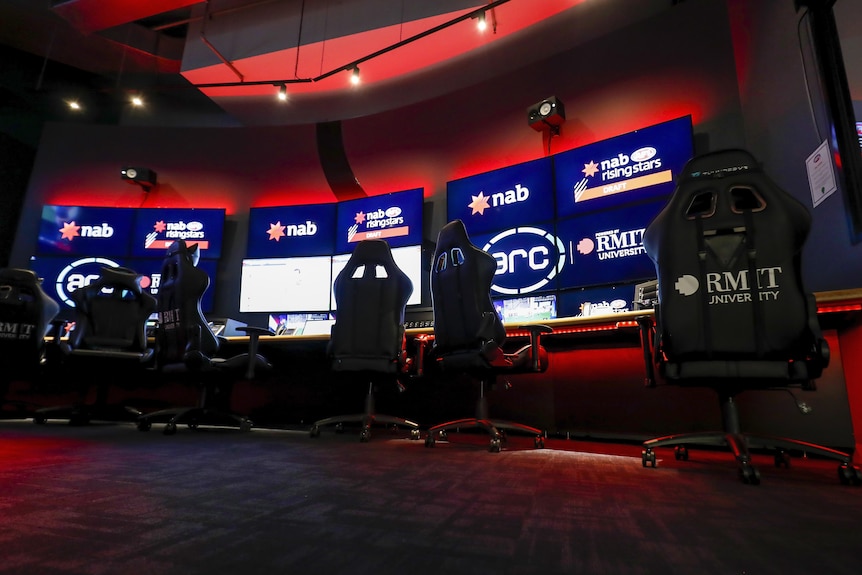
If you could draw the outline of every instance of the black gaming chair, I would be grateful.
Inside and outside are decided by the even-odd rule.
[[[725,150],[693,158],[684,168],[671,199],[645,231],[644,247],[655,264],[658,277],[658,305],[655,311],[655,323],[642,322],[648,384],[655,385],[654,366],[669,384],[712,387],[719,396],[723,417],[722,431],[673,435],[645,441],[642,465],[656,467],[655,447],[676,446],[676,459],[688,460],[687,444],[728,445],[738,462],[740,477],[745,483],[758,484],[761,479],[749,456],[749,445],[777,448],[776,465],[790,465],[786,450],[795,449],[840,460],[839,476],[843,482],[858,482],[862,476],[850,464],[850,456],[832,449],[790,439],[742,433],[734,397],[744,390],[798,387],[810,389],[829,361],[829,348],[820,331],[813,295],[804,290],[801,272],[801,251],[810,229],[810,215],[803,205],[780,188],[763,172],[753,156],[742,150]]]
[[[403,418],[376,413],[374,401],[374,378],[391,377],[403,389],[397,378],[409,368],[405,348],[404,314],[405,307],[413,289],[410,279],[395,263],[388,244],[383,240],[372,239],[359,242],[347,263],[334,282],[334,295],[337,306],[336,321],[331,330],[328,352],[333,370],[340,372],[353,372],[369,379],[364,413],[325,418],[314,423],[310,433],[312,437],[319,436],[321,426],[335,424],[340,431],[344,423],[353,422],[361,423],[360,442],[369,441],[371,428],[375,422],[411,428],[411,438],[419,439],[419,424]]]
[[[438,438],[446,438],[449,429],[477,427],[486,430],[491,436],[489,451],[500,452],[504,438],[503,430],[516,430],[534,435],[536,448],[545,446],[542,430],[524,424],[490,419],[485,395],[486,385],[494,382],[496,375],[523,372],[542,372],[547,369],[548,361],[547,351],[540,345],[540,335],[552,332],[550,327],[542,325],[520,326],[518,330],[528,330],[531,342],[513,353],[505,353],[502,346],[506,338],[506,331],[491,299],[490,290],[497,265],[493,256],[473,245],[470,241],[463,223],[458,219],[445,225],[439,233],[431,273],[431,290],[434,325],[434,339],[431,354],[439,368],[446,372],[469,374],[481,379],[480,394],[476,409],[476,416],[443,423],[430,428],[425,443],[427,447],[432,447]]]
[[[201,310],[201,299],[210,283],[209,275],[197,266],[199,252],[197,244],[188,247],[184,240],[178,240],[169,247],[162,265],[158,302],[158,323],[156,329],[157,367],[164,373],[192,373],[202,388],[198,402],[195,406],[174,407],[141,415],[138,419],[138,430],[149,431],[153,421],[168,418],[163,434],[172,435],[176,433],[178,423],[186,423],[194,430],[201,422],[219,424],[226,421],[235,422],[243,432],[250,430],[253,422],[246,417],[218,408],[215,404],[220,391],[229,387],[231,373],[241,371],[247,379],[252,379],[258,370],[271,367],[266,359],[258,353],[260,335],[273,335],[272,330],[248,326],[237,328],[249,335],[249,351],[227,359],[215,357],[220,347],[220,341],[213,333]]]
[[[75,305],[74,326],[68,333],[67,339],[63,340],[59,332],[55,337],[64,365],[63,370],[82,372],[81,381],[93,381],[96,385],[96,398],[94,403],[86,403],[86,395],[91,387],[87,384],[80,385],[81,401],[76,404],[38,409],[33,422],[44,423],[48,419],[68,417],[70,424],[86,424],[92,419],[128,419],[137,413],[131,407],[108,405],[106,395],[111,383],[128,376],[128,369],[145,369],[153,358],[153,349],[147,345],[146,322],[155,309],[155,299],[141,288],[138,274],[130,269],[105,267],[98,278],[85,287],[75,290],[70,296]]]
[[[46,362],[46,350],[45,339],[51,328],[51,323],[59,311],[59,305],[42,290],[40,280],[34,272],[25,269],[5,268],[0,270],[0,377],[2,381],[0,392],[2,404],[16,407],[18,411],[25,411],[32,403],[5,399],[9,384],[15,377],[33,377]]]

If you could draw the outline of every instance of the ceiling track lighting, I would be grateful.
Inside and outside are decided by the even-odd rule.
[[[333,69],[312,78],[298,78],[282,80],[278,79],[255,81],[223,82],[194,84],[198,89],[236,87],[262,85],[274,85],[318,82],[336,74],[346,71],[352,71],[351,82],[357,83],[359,79],[358,66],[365,62],[448,28],[465,20],[476,19],[479,26],[483,21],[487,25],[486,18],[487,12],[490,11],[494,28],[496,29],[496,22],[494,16],[496,7],[506,3],[511,0],[495,0],[484,6],[412,36],[346,64]]]
[[[484,32],[487,27],[486,17],[486,13],[483,11],[476,16],[477,22],[477,27],[480,32]]]
[[[360,82],[360,73],[359,68],[358,66],[354,66],[352,70],[350,80],[353,85],[358,85]]]
[[[278,85],[278,92],[277,96],[278,100],[282,101],[286,101],[287,97],[286,84],[282,83]]]

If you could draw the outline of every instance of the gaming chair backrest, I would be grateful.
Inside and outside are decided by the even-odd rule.
[[[368,366],[377,359],[381,360],[381,367],[389,366],[394,370],[397,366],[397,359],[403,347],[405,307],[413,289],[410,279],[395,263],[388,244],[383,240],[372,239],[358,242],[344,269],[339,273],[334,283],[334,293],[336,304],[336,323],[332,326],[329,352],[335,362],[343,367],[349,367],[350,358],[361,358],[355,365],[363,365],[363,360],[368,360]]]
[[[471,244],[462,220],[455,220],[445,225],[439,232],[432,265],[430,283],[434,321],[435,349],[439,355],[452,351],[477,350],[484,344],[494,341],[499,347],[504,342],[506,335],[505,329],[495,309],[491,299],[490,290],[497,267],[495,257]]]
[[[149,317],[155,310],[155,298],[141,289],[137,273],[130,269],[105,267],[101,271],[101,276],[85,287],[75,290],[70,296],[75,304],[75,327],[70,334],[69,345],[72,349],[79,349],[142,352],[147,351],[146,323]]]
[[[811,326],[816,326],[816,309],[803,287],[801,272],[801,251],[810,227],[810,215],[802,204],[777,186],[761,169],[751,154],[742,150],[725,150],[694,158],[685,166],[670,201],[644,232],[644,246],[656,267],[659,283],[660,323],[664,353],[673,361],[701,357],[729,359],[777,358],[803,352],[813,341]]]
[[[5,372],[10,366],[25,365],[32,366],[39,362],[44,346],[44,339],[51,327],[51,322],[59,312],[59,305],[43,291],[38,276],[31,270],[11,268],[0,269],[0,362]]]
[[[190,361],[203,361],[215,354],[219,347],[219,342],[209,327],[201,309],[201,300],[210,283],[210,279],[206,272],[196,267],[198,248],[197,244],[188,247],[183,239],[171,244],[162,263],[160,284],[157,298],[158,302],[157,352],[159,363],[163,365],[183,363]]]

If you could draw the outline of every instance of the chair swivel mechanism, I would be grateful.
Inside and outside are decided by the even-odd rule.
[[[518,331],[528,331],[530,342],[511,354],[503,350],[506,331],[492,301],[490,292],[497,266],[495,258],[472,244],[462,221],[454,220],[443,227],[439,233],[432,266],[430,282],[434,323],[433,345],[430,354],[436,364],[443,372],[468,374],[480,380],[480,388],[475,417],[450,421],[431,427],[426,437],[425,446],[433,447],[438,439],[446,439],[448,430],[464,428],[481,428],[491,435],[489,447],[490,452],[499,452],[505,439],[505,430],[518,431],[533,435],[536,448],[544,447],[544,436],[540,429],[524,424],[490,418],[485,389],[495,382],[496,376],[517,373],[543,373],[548,367],[548,355],[540,340],[541,336],[552,331],[550,327],[542,325],[519,326]]]
[[[203,423],[219,424],[233,423],[239,426],[240,430],[247,431],[252,428],[252,421],[248,418],[217,406],[217,400],[228,394],[219,393],[230,386],[228,379],[232,374],[240,372],[247,379],[253,379],[258,371],[271,368],[270,364],[258,351],[260,336],[274,334],[270,329],[248,326],[236,328],[249,336],[248,352],[227,358],[217,357],[221,343],[211,330],[201,310],[201,300],[211,281],[206,272],[197,267],[199,252],[197,244],[187,245],[183,239],[171,243],[162,264],[160,287],[157,300],[158,323],[156,329],[156,361],[158,370],[165,374],[184,374],[192,376],[200,386],[198,402],[194,405],[168,408],[140,415],[137,422],[138,430],[149,431],[154,421],[168,419],[162,432],[168,436],[176,433],[178,424],[185,423],[193,430]]]
[[[347,264],[334,281],[334,294],[337,310],[327,350],[333,371],[350,373],[369,380],[364,412],[320,419],[311,426],[310,437],[318,436],[322,427],[335,424],[337,430],[343,430],[343,423],[361,423],[360,441],[365,442],[370,439],[372,424],[379,423],[410,428],[412,439],[419,439],[419,424],[404,418],[376,413],[374,394],[375,380],[386,379],[392,380],[403,390],[398,377],[410,370],[407,356],[404,323],[405,307],[413,289],[410,279],[395,263],[388,244],[384,240],[371,239],[358,242]]]
[[[742,432],[735,396],[750,389],[811,389],[829,361],[829,347],[820,330],[813,295],[804,290],[801,269],[801,252],[810,228],[810,216],[804,205],[780,188],[764,173],[753,156],[745,150],[724,150],[693,158],[685,167],[666,206],[648,226],[643,237],[646,251],[655,264],[658,280],[658,301],[653,318],[640,319],[648,385],[656,385],[656,371],[669,384],[712,388],[717,393],[722,411],[723,428],[717,431],[667,435],[644,442],[642,465],[656,467],[655,448],[674,445],[677,460],[688,460],[688,444],[727,446],[735,457],[742,482],[758,485],[761,476],[752,463],[749,450],[752,446],[775,449],[776,466],[789,466],[790,449],[840,460],[838,472],[841,483],[859,483],[862,477],[847,453],[798,440]]]
[[[133,270],[121,267],[103,267],[99,277],[88,285],[72,292],[70,296],[75,305],[74,324],[66,339],[61,338],[60,328],[54,338],[66,371],[70,373],[85,372],[81,381],[96,381],[96,400],[91,403],[85,403],[89,385],[81,384],[81,401],[76,404],[38,409],[34,417],[34,423],[45,423],[47,419],[68,417],[70,424],[87,424],[93,419],[132,419],[138,412],[132,407],[108,404],[107,397],[109,387],[119,379],[126,378],[130,369],[143,371],[152,364],[154,352],[147,342],[146,322],[155,309],[155,299],[141,288],[139,275]]]
[[[36,405],[31,402],[7,399],[8,386],[16,378],[27,378],[37,376],[46,362],[46,338],[52,326],[52,321],[59,312],[59,305],[43,291],[40,280],[36,274],[30,270],[13,268],[0,269],[0,369],[2,380],[0,395],[3,405],[14,406],[18,412],[26,412]]]

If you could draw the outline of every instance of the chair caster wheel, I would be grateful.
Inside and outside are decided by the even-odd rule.
[[[344,427],[343,423],[339,423],[335,425],[335,431],[337,434],[341,434],[344,433]]]
[[[412,429],[410,432],[410,440],[415,441],[420,439],[420,431],[417,429]]]
[[[543,449],[545,446],[545,441],[543,437],[541,436],[537,436],[534,440],[534,447],[537,449]]]
[[[436,442],[433,436],[433,434],[430,434],[426,436],[425,443],[425,447],[428,448],[432,448],[435,446]]]
[[[359,438],[361,443],[367,443],[370,439],[371,434],[369,429],[365,428],[360,433],[360,434]]]
[[[38,414],[33,417],[33,420],[34,424],[41,425],[46,423],[47,419],[43,414]]]
[[[852,485],[857,486],[862,485],[862,469],[847,463],[843,463],[838,468],[838,476],[842,485]]]
[[[175,423],[173,422],[168,422],[165,426],[164,431],[163,429],[163,434],[168,436],[175,435],[177,431],[177,427]]]
[[[774,459],[774,463],[775,467],[779,467],[790,468],[790,456],[784,450],[780,450],[775,453]]]
[[[656,457],[655,453],[652,449],[648,448],[642,452],[642,465],[644,468],[649,467],[656,468]]]
[[[441,430],[438,434],[438,439],[442,441],[447,441],[448,439],[448,432],[445,430]]]
[[[137,423],[137,429],[142,432],[145,432],[150,430],[152,426],[152,424],[150,420],[146,419],[147,420],[142,420]]]
[[[494,453],[500,453],[502,445],[502,440],[498,437],[491,439],[489,446],[489,452]]]
[[[319,426],[315,425],[313,425],[310,430],[308,435],[312,438],[316,438],[320,436],[321,431]]]
[[[739,473],[740,478],[744,484],[753,485],[760,485],[760,473],[754,466],[747,462],[740,464]]]
[[[187,423],[187,427],[192,430],[197,430],[199,426],[199,423],[194,420]]]
[[[240,422],[239,426],[239,430],[243,432],[250,432],[253,426],[253,422],[248,419],[244,419]]]
[[[689,453],[687,447],[683,446],[676,446],[674,450],[674,455],[676,460],[681,461],[688,461],[689,457]]]

